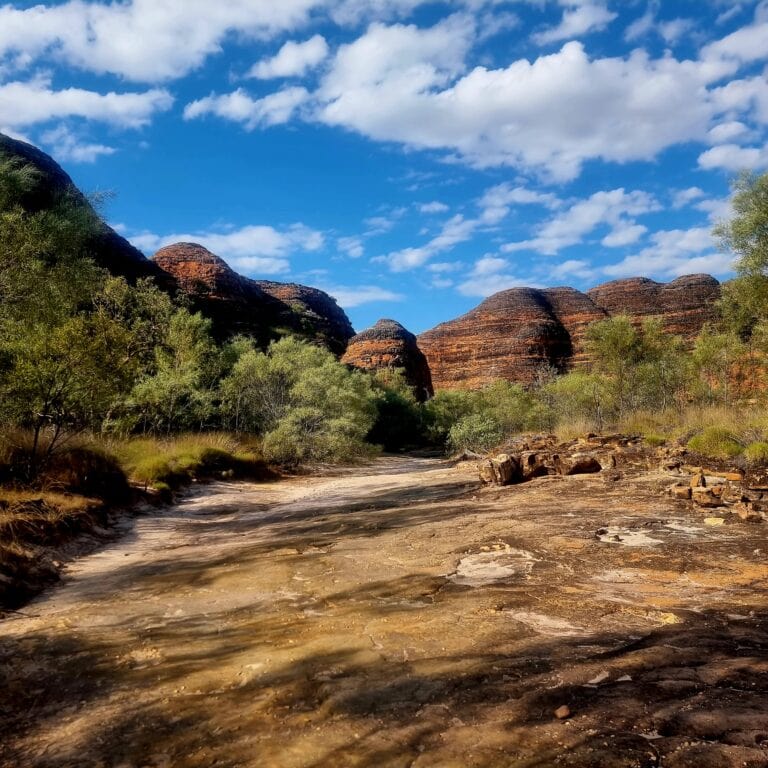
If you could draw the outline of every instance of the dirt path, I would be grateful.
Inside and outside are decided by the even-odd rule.
[[[508,489],[480,490],[470,467],[456,468],[434,459],[389,459],[334,477],[292,480],[269,485],[218,484],[201,488],[179,505],[159,516],[140,518],[129,535],[70,567],[65,582],[25,608],[26,616],[0,622],[0,766],[144,767],[255,766],[266,768],[537,766],[712,768],[768,766],[768,542],[765,527],[727,520],[722,525],[659,492],[670,480],[653,474],[614,482],[601,476],[544,479]],[[554,711],[565,705],[571,716],[558,720]]]

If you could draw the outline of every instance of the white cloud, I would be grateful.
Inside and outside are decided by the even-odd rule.
[[[337,240],[337,248],[351,258],[361,258],[364,254],[364,246],[361,237],[351,236],[349,237],[342,237]]]
[[[617,18],[617,14],[608,10],[603,2],[599,0],[559,0],[560,5],[566,6],[561,20],[557,26],[545,30],[532,36],[537,44],[543,45],[562,40],[571,40],[595,31],[603,30],[610,22]]]
[[[504,245],[502,249],[505,253],[532,249],[546,255],[554,255],[564,248],[582,242],[583,238],[601,226],[606,225],[612,229],[603,240],[603,244],[610,247],[629,244],[636,241],[647,230],[640,225],[636,225],[632,217],[659,210],[659,204],[650,194],[640,191],[627,192],[622,188],[598,192],[586,199],[577,202],[539,227],[535,238],[528,240]]]
[[[577,278],[581,280],[585,280],[594,279],[597,270],[585,260],[581,259],[570,259],[551,267],[548,271],[548,276],[558,279],[564,279]]]
[[[404,300],[405,296],[378,286],[364,285],[359,286],[338,286],[324,287],[325,291],[335,298],[342,307],[351,308],[369,303],[384,302],[396,302]]]
[[[260,62],[253,66],[247,76],[259,79],[266,79],[302,76],[308,71],[316,67],[326,59],[329,53],[329,47],[324,37],[318,34],[306,41],[301,43],[293,41],[286,42],[274,57]]]
[[[184,120],[196,119],[208,115],[213,115],[236,122],[242,123],[247,130],[254,130],[259,127],[268,127],[288,122],[300,106],[307,101],[309,94],[304,87],[291,87],[254,100],[242,87],[229,94],[221,95],[212,94],[187,105],[184,110]]]
[[[562,203],[556,196],[550,193],[541,193],[521,186],[513,187],[508,183],[503,183],[487,189],[479,203],[482,210],[481,217],[484,223],[495,224],[504,219],[508,214],[512,205],[540,205],[552,209],[556,208]]]
[[[672,20],[661,22],[658,26],[659,33],[667,44],[673,45],[694,28],[695,24],[691,19],[677,18]]]
[[[721,39],[705,46],[701,53],[701,59],[710,61],[717,60],[731,61],[739,64],[768,59],[768,48],[765,43],[768,38],[768,15],[765,4],[761,3],[758,7],[753,23],[741,28]]]
[[[144,233],[129,238],[134,245],[147,254],[151,254],[165,246],[180,242],[197,242],[226,260],[234,269],[250,275],[269,275],[287,272],[290,267],[288,258],[292,253],[317,251],[324,246],[324,235],[299,223],[285,230],[280,230],[264,225],[250,225],[230,231],[219,232],[209,231],[163,235]]]
[[[606,247],[623,247],[637,243],[648,230],[645,226],[631,223],[627,221],[622,221],[617,224],[608,235],[601,240],[601,244]]]
[[[721,144],[726,143],[749,134],[749,129],[743,122],[737,121],[728,121],[714,126],[708,133],[708,139],[713,144]]]
[[[643,37],[655,29],[655,12],[653,7],[649,6],[645,13],[630,24],[625,30],[624,39],[629,42],[633,42]]]
[[[465,21],[455,19],[427,30],[399,26],[386,28],[376,24],[353,45],[342,47],[316,96],[315,120],[353,130],[376,140],[395,141],[414,148],[448,150],[477,167],[507,165],[546,172],[552,179],[563,181],[577,177],[584,162],[591,159],[620,162],[651,159],[663,149],[677,143],[705,139],[713,116],[720,108],[706,86],[713,73],[720,76],[725,68],[666,57],[654,60],[641,50],[625,58],[590,59],[580,42],[569,42],[559,52],[530,61],[518,60],[503,69],[476,68],[451,82],[461,68],[470,35]],[[566,110],[568,119],[552,119]]]
[[[673,209],[680,209],[686,207],[693,201],[701,198],[705,196],[704,191],[698,187],[694,186],[686,189],[676,191],[673,196],[672,205]]]
[[[731,271],[732,256],[716,252],[710,228],[698,227],[686,230],[679,229],[658,231],[651,236],[652,244],[635,255],[630,256],[615,264],[601,268],[606,275],[617,278],[638,275],[651,275],[665,277],[674,277],[686,274],[705,272],[717,275],[725,275]]]
[[[131,0],[110,4],[70,0],[54,6],[37,5],[26,9],[17,9],[10,5],[0,6],[0,57],[23,53],[34,59],[48,53],[72,66],[99,73],[112,73],[135,81],[154,82],[181,77],[202,64],[208,56],[218,53],[225,38],[233,33],[266,39],[285,31],[295,29],[306,23],[312,10],[324,4],[321,0],[281,0],[277,3],[258,0],[227,0],[223,2],[202,0]]]
[[[509,272],[509,261],[493,256],[485,256],[476,261],[472,269],[466,278],[458,287],[459,293],[466,296],[486,297],[507,288],[523,286],[527,283]]]
[[[157,112],[169,110],[174,100],[167,90],[154,89],[140,93],[121,93],[111,92],[103,94],[79,88],[54,90],[49,79],[39,78],[25,82],[15,81],[0,85],[0,114],[4,123],[13,128],[22,128],[56,119],[81,118],[97,121],[124,128],[138,128],[147,124]]]
[[[68,161],[76,163],[93,163],[101,156],[115,154],[115,148],[101,144],[83,141],[71,132],[67,127],[63,125],[45,132],[42,136],[42,142],[50,147],[54,157],[61,162]]]
[[[451,250],[456,245],[471,239],[479,224],[478,219],[467,219],[458,214],[443,224],[440,233],[422,247],[411,247],[390,253],[385,256],[376,257],[375,261],[387,263],[392,272],[401,272],[420,267],[437,254]]]
[[[768,144],[762,147],[744,147],[734,144],[724,144],[710,149],[702,153],[698,159],[699,166],[706,170],[720,169],[732,172],[737,172],[743,170],[756,170],[768,167]]]
[[[431,202],[419,205],[419,211],[424,214],[437,214],[446,212],[449,210],[449,206],[439,201],[433,201]]]

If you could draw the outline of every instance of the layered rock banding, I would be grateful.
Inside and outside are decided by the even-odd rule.
[[[715,304],[720,295],[720,283],[709,275],[689,275],[664,284],[643,277],[612,281],[584,293],[565,287],[546,289],[515,288],[497,293],[463,316],[440,325],[418,336],[418,344],[426,356],[435,388],[479,388],[499,378],[527,384],[532,383],[543,369],[567,370],[586,366],[589,361],[584,349],[585,332],[589,323],[624,313],[639,323],[648,318],[658,318],[666,331],[682,336],[690,344],[705,324],[715,318]]]
[[[408,382],[413,388],[418,399],[423,400],[433,394],[432,382],[428,363],[417,343],[416,337],[395,320],[381,319],[371,328],[355,336],[350,340],[342,362],[363,370],[402,369]]]
[[[179,243],[160,249],[153,258],[153,262],[176,279],[180,287],[190,298],[194,307],[213,320],[216,336],[224,337],[239,333],[251,336],[263,344],[285,332],[290,332],[319,341],[336,354],[342,353],[354,331],[345,313],[331,297],[320,290],[299,285],[252,280],[236,273],[220,258],[199,244],[191,243]]]

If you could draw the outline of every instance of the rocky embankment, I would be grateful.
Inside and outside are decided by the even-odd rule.
[[[667,446],[656,449],[650,448],[639,438],[618,435],[604,436],[591,435],[568,442],[558,442],[554,436],[534,436],[512,441],[504,452],[478,461],[479,480],[485,484],[501,486],[518,484],[548,476],[567,476],[602,473],[607,482],[620,482],[626,472],[660,472],[668,479],[662,490],[673,499],[691,502],[695,507],[737,517],[746,522],[759,523],[768,521],[768,473],[763,469],[745,469],[709,460],[680,446]]]

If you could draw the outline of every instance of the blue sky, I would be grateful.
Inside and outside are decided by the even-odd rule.
[[[455,0],[451,3],[408,0],[127,0],[121,3],[69,1],[40,4],[22,2],[0,5],[0,131],[34,142],[55,156],[85,191],[114,191],[104,211],[109,221],[146,253],[180,239],[201,242],[248,276],[316,285],[337,296],[359,331],[384,315],[398,319],[416,333],[461,314],[495,291],[519,285],[588,287],[635,274],[665,280],[696,271],[728,276],[730,257],[718,251],[710,233],[713,222],[728,215],[728,182],[741,169],[764,171],[768,165],[768,2],[719,0]]]

